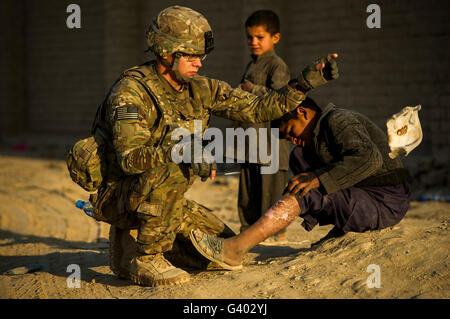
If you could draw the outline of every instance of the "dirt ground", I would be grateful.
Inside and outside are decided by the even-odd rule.
[[[426,202],[413,202],[404,220],[396,226],[385,230],[362,233],[349,233],[342,237],[330,239],[319,245],[310,246],[328,232],[332,227],[317,227],[309,233],[302,229],[298,220],[288,228],[289,245],[273,247],[256,246],[245,258],[243,271],[194,271],[190,282],[180,286],[147,288],[134,285],[130,280],[118,279],[108,267],[108,225],[96,222],[74,206],[77,199],[87,200],[89,194],[72,182],[68,174],[64,161],[5,155],[1,155],[0,160],[0,265],[0,298],[22,299],[27,298],[133,298],[167,299],[216,298],[232,299],[253,298],[257,299],[342,298],[450,298],[449,257],[450,239],[449,235],[450,203]],[[237,201],[237,177],[222,177],[213,182],[196,182],[186,196],[211,208],[237,233],[239,229],[236,205]],[[67,280],[73,271],[67,271],[70,264],[80,265],[80,288],[68,288]],[[43,268],[35,272],[12,275],[2,274],[8,270],[31,264],[41,264]],[[379,288],[366,284],[369,277],[369,283],[378,283],[372,278],[379,278]]]

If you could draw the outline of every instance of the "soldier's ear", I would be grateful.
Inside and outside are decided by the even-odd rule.
[[[173,53],[172,55],[166,56],[162,56],[161,58],[169,63],[172,63],[174,58],[173,57]]]

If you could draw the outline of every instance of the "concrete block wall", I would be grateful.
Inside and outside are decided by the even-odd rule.
[[[144,31],[141,27],[140,20],[140,12],[141,10],[140,1],[134,0],[129,1],[113,0],[104,1],[103,8],[105,14],[104,21],[104,48],[103,50],[104,62],[103,66],[104,70],[104,81],[105,89],[108,90],[122,72],[126,69],[141,63],[141,53],[145,48],[145,44],[143,40]]]
[[[24,2],[20,0],[15,2],[9,1],[1,1],[0,4],[0,94],[0,144],[4,138],[5,133],[14,134],[19,134],[26,129],[26,121],[23,120],[26,113],[25,104],[25,52],[24,48],[25,44],[25,29]]]
[[[104,23],[105,12],[103,3],[84,0],[77,2],[81,9],[81,29],[69,29],[66,24],[66,20],[69,15],[66,11],[67,6],[73,1],[47,0],[49,1],[25,1],[25,45],[26,59],[25,63],[27,126],[28,132],[44,134],[87,134],[92,121],[93,115],[104,94],[104,39],[105,27]]]
[[[111,0],[91,1],[83,0],[1,1],[1,34],[0,131],[5,138],[19,134],[58,136],[70,136],[75,139],[87,135],[96,109],[121,71],[152,58],[151,54],[142,52],[146,49],[145,31],[154,16],[163,8],[176,4],[190,7],[203,13],[209,21],[214,31],[216,48],[205,61],[201,73],[211,77],[224,80],[234,86],[238,84],[245,66],[249,59],[243,24],[248,15],[258,9],[272,9],[280,15],[282,38],[276,52],[288,63],[293,77],[306,65],[323,54],[338,52],[341,78],[310,94],[322,105],[331,101],[341,107],[351,108],[366,114],[384,128],[385,119],[408,105],[422,104],[420,115],[425,139],[415,152],[419,155],[450,158],[449,124],[450,81],[449,68],[449,21],[446,16],[450,5],[449,1],[394,1],[380,0],[376,2],[381,8],[381,29],[369,29],[366,25],[368,0],[322,1],[305,0],[301,1],[237,0],[227,1],[185,0],[181,1]],[[71,2],[81,6],[81,29],[68,29],[66,8]],[[222,128],[230,123],[216,118],[212,124]]]
[[[340,107],[355,109],[367,115],[384,129],[386,119],[406,106],[422,105],[420,116],[424,133],[424,141],[414,152],[419,154],[450,157],[449,129],[448,120],[450,112],[448,100],[449,78],[449,37],[450,23],[448,19],[449,1],[375,1],[381,7],[381,29],[369,29],[366,24],[366,20],[370,13],[365,12],[367,7],[372,1],[349,0],[336,2],[306,0],[306,1],[284,1],[284,37],[287,62],[293,70],[328,52],[339,52],[340,79],[311,93],[311,96],[322,104],[332,101]]]

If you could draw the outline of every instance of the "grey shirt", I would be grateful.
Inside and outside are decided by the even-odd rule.
[[[314,129],[313,144],[312,149],[304,150],[316,157],[313,162],[315,167],[314,171],[318,177],[321,184],[328,194],[356,185],[374,186],[395,185],[404,182],[408,177],[408,173],[399,158],[391,159],[388,155],[390,151],[386,134],[374,123],[364,115],[350,110],[337,108],[331,103],[324,108]]]
[[[282,59],[276,54],[274,49],[259,56],[252,56],[252,59],[247,66],[241,81],[241,83],[245,80],[251,81],[254,85],[252,93],[259,96],[266,94],[270,90],[276,90],[286,86],[290,78],[289,69]],[[279,170],[289,170],[289,155],[291,148],[290,141],[279,139]],[[271,152],[270,137],[270,122],[264,122],[266,123],[250,124],[252,125],[240,123],[236,125],[245,129],[250,127],[259,128],[267,128],[268,136],[267,134],[268,154]],[[246,153],[248,153],[248,145],[246,142]],[[246,154],[246,158],[248,158],[248,154]],[[260,145],[259,140],[258,141],[258,145]]]

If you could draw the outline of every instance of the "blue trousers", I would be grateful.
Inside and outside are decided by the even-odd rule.
[[[409,207],[411,195],[410,185],[407,181],[398,185],[386,186],[372,186],[350,187],[331,194],[327,194],[320,188],[311,190],[303,197],[300,196],[301,190],[296,196],[301,209],[300,217],[303,218],[302,226],[308,231],[312,230],[317,224],[322,225],[334,225],[343,232],[363,232],[367,230],[374,230],[381,229],[395,225],[404,217]],[[296,147],[292,152],[290,156],[290,168],[295,175],[312,170],[314,161],[308,158],[301,147]]]

